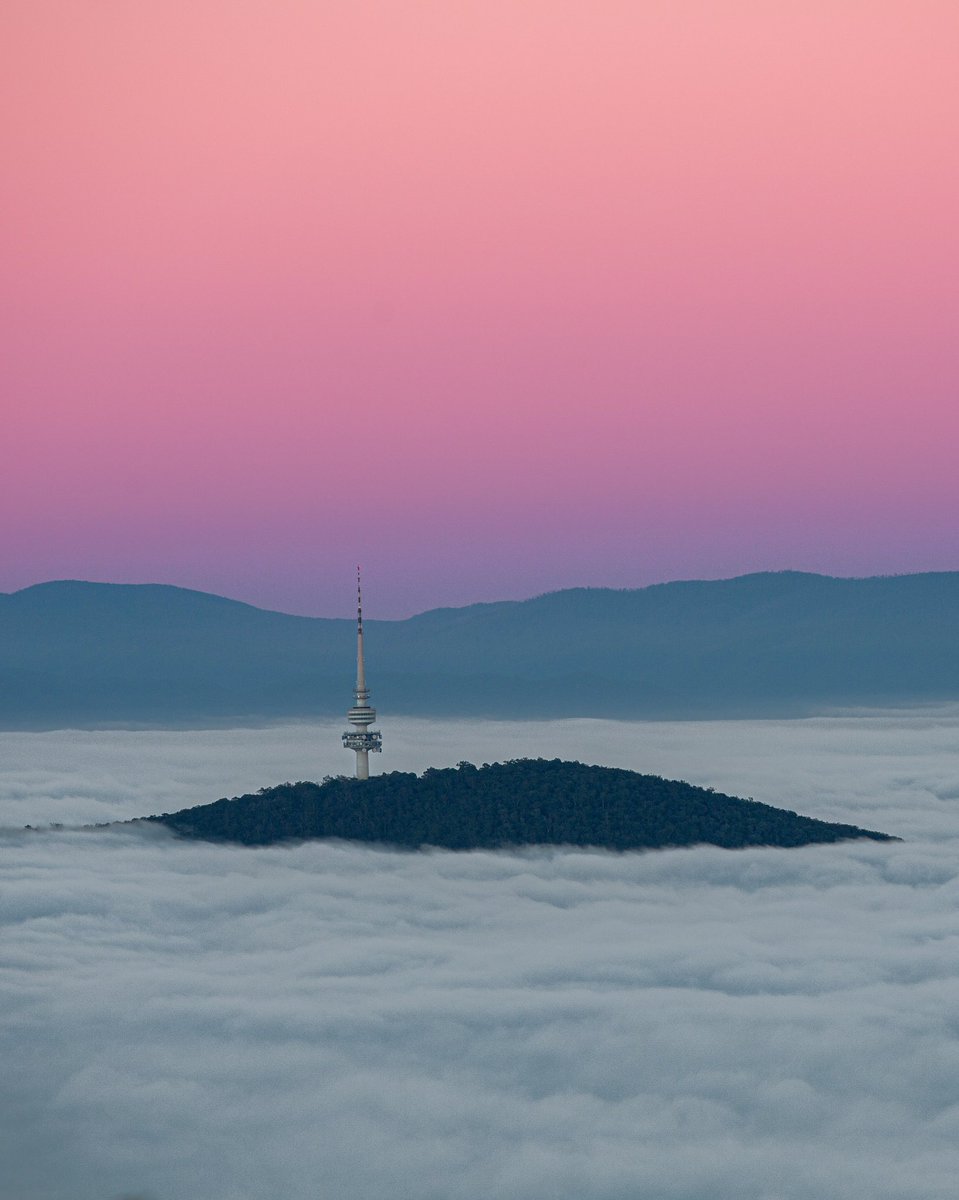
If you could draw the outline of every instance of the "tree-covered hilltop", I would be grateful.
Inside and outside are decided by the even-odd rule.
[[[788,847],[858,838],[893,840],[888,835],[847,825],[830,823],[693,785],[629,771],[558,760],[522,759],[476,767],[464,762],[455,768],[429,769],[420,776],[396,771],[361,782],[343,776],[312,782],[288,783],[247,795],[147,819],[164,824],[183,837],[259,845],[294,839],[331,838],[382,843],[411,848],[430,846],[459,850],[530,845],[559,844],[630,850],[708,843],[729,848],[763,845]]]

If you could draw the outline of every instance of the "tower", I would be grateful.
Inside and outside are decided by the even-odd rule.
[[[369,778],[369,753],[382,751],[381,732],[369,728],[376,721],[376,710],[369,705],[369,691],[366,685],[364,657],[360,568],[357,567],[357,675],[354,693],[354,706],[347,712],[347,719],[354,728],[342,734],[343,747],[356,751],[356,779],[365,780]]]

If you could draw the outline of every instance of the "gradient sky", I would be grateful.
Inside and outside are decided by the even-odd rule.
[[[0,317],[0,591],[58,577],[180,583],[292,611],[338,615],[350,611],[353,563],[364,562],[372,616],[588,584],[621,586],[789,567],[847,574],[959,568],[959,155],[959,7],[954,0],[253,0],[5,0],[0,15],[2,146]]]

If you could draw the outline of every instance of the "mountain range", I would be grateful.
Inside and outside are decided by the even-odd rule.
[[[642,718],[799,716],[837,707],[933,703],[959,699],[959,572],[851,579],[782,571],[723,580],[674,582],[634,590],[570,589],[530,599],[435,609],[404,620],[365,620],[367,666],[374,702],[384,714],[516,717],[588,716]],[[0,596],[0,726],[7,729],[122,724],[210,724],[339,714],[351,703],[355,647],[353,621],[281,614],[210,594],[164,585],[125,585],[58,580]]]

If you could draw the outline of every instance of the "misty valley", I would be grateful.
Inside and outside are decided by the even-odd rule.
[[[438,802],[461,780],[517,786],[509,771],[555,773],[557,758],[609,762],[612,780],[689,780],[674,795],[698,804],[751,795],[753,808],[808,814],[809,821],[895,833],[902,841],[861,838],[787,848],[698,846],[641,853],[570,847],[410,851],[350,840],[295,840],[252,845],[177,836],[144,813],[200,813],[223,791],[256,802],[263,780],[331,776],[330,798],[363,784],[341,779],[340,721],[212,730],[0,732],[4,935],[0,1035],[5,1080],[2,1131],[5,1200],[65,1200],[105,1200],[134,1195],[160,1200],[256,1200],[273,1195],[312,1200],[318,1193],[368,1200],[396,1197],[607,1200],[646,1195],[698,1200],[822,1200],[939,1200],[956,1171],[955,989],[959,872],[959,710],[927,709],[806,720],[702,722],[391,720],[385,788],[395,771],[410,802],[410,781],[425,778]],[[290,786],[274,793],[282,821],[316,801]],[[549,786],[540,780],[539,820],[548,815]],[[454,764],[508,761],[476,772]]]

